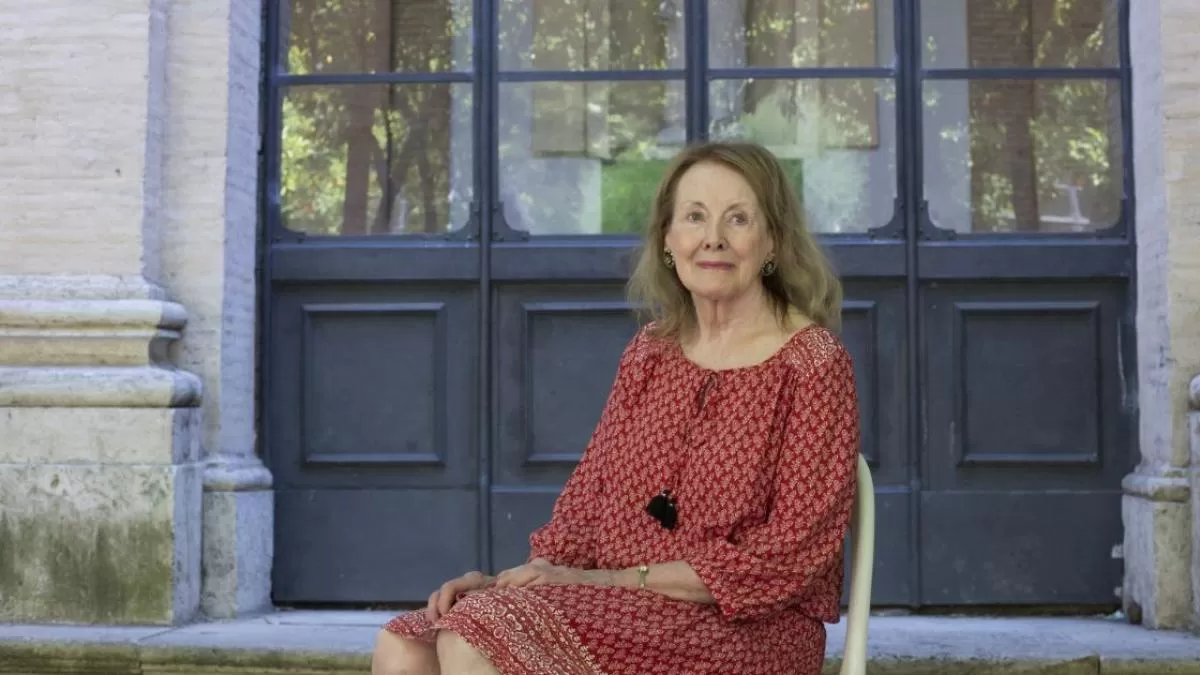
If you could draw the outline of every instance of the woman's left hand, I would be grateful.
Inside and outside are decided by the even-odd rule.
[[[604,570],[582,570],[569,567],[553,565],[543,559],[536,559],[528,563],[502,572],[495,578],[492,586],[497,588],[545,585],[611,585],[612,574]]]

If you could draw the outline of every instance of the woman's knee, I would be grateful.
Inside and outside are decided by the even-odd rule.
[[[490,675],[499,673],[485,656],[458,634],[449,630],[441,630],[438,634],[436,651],[438,662],[445,665],[448,672],[461,673],[465,675]]]
[[[381,630],[377,636],[372,656],[371,675],[440,675],[435,644],[402,638],[386,630]]]

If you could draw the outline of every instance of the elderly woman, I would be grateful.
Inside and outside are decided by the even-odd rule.
[[[800,203],[777,159],[756,145],[711,143],[687,149],[676,159],[657,192],[643,252],[630,286],[634,300],[654,314],[624,351],[609,399],[591,441],[557,501],[550,522],[532,535],[530,561],[491,578],[474,572],[448,582],[431,596],[426,611],[396,617],[380,634],[374,655],[373,673],[648,675],[660,673],[817,674],[824,657],[825,623],[839,620],[843,547],[855,491],[858,415],[851,357],[834,334],[840,311],[840,285],[803,221]]]

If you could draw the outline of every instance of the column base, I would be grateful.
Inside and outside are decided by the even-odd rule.
[[[182,306],[166,301],[161,290],[137,277],[0,276],[0,622],[169,625],[195,620],[200,606],[202,467],[200,463],[200,379],[171,365],[167,350],[185,327],[186,315]]]
[[[1125,566],[1122,600],[1126,614],[1133,621],[1155,629],[1183,628],[1189,626],[1192,616],[1192,582],[1190,572],[1192,550],[1189,496],[1190,488],[1187,475],[1180,471],[1179,475],[1153,476],[1135,473],[1127,476],[1123,482],[1122,513],[1125,533],[1123,547]]]
[[[1191,559],[1192,607],[1192,629],[1200,634],[1200,375],[1190,381],[1189,392],[1189,410],[1188,417],[1189,423],[1191,510],[1191,540],[1192,544]]]
[[[274,521],[274,497],[270,472],[255,457],[236,460],[219,459],[205,466],[203,507],[204,533],[202,608],[205,615],[212,618],[232,618],[271,610],[271,576],[273,561]]]
[[[0,623],[52,623],[173,625],[195,620],[199,609],[201,471],[194,442],[199,412],[195,409],[107,408],[10,408],[0,411],[0,495]]]

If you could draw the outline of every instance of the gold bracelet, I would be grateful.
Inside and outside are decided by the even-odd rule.
[[[638,580],[638,589],[646,589],[646,582],[649,571],[649,565],[643,564],[637,568]]]

